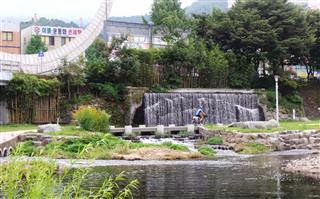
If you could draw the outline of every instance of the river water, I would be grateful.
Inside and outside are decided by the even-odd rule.
[[[228,155],[221,153],[214,160],[196,161],[139,161],[99,160],[95,161],[87,160],[56,160],[58,164],[74,167],[91,167],[92,169],[85,182],[84,189],[98,189],[106,178],[112,175],[116,175],[124,171],[126,175],[129,179],[138,179],[140,183],[139,189],[134,198],[181,198],[185,199],[194,198],[200,199],[204,198],[217,199],[239,198],[250,199],[266,198],[289,199],[320,198],[320,181],[310,178],[285,172],[282,168],[291,160],[297,160],[312,155],[310,151],[295,151],[282,152],[256,156],[242,155],[233,156],[232,153]],[[0,158],[0,163],[4,160]]]
[[[284,172],[282,168],[288,161],[305,157],[305,154],[297,152],[284,153],[259,156],[218,157],[214,160],[206,161],[175,161],[171,162],[161,161],[138,161],[134,162],[120,161],[115,161],[104,166],[103,162],[98,163],[89,176],[86,185],[87,188],[93,188],[98,187],[107,176],[125,171],[127,176],[131,179],[138,179],[140,183],[139,191],[135,198],[215,198],[219,199],[230,198],[244,198],[248,199],[265,198],[292,198],[296,199],[311,198],[320,198],[320,181]]]

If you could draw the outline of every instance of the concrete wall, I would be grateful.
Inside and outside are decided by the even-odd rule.
[[[155,35],[153,32],[153,26],[149,24],[145,24],[135,23],[124,22],[112,21],[109,20],[105,22],[103,31],[102,32],[102,37],[105,41],[109,43],[111,42],[113,37],[119,37],[122,35],[127,35],[128,37],[128,41],[125,41],[127,45],[132,48],[136,48],[147,49],[151,47],[161,48],[166,46],[166,43],[161,40],[161,36],[159,35]]]
[[[127,87],[128,90],[126,98],[125,107],[126,116],[125,121],[126,125],[133,125],[144,124],[144,115],[141,114],[145,114],[143,112],[143,101],[144,95],[149,89],[145,87]]]
[[[9,113],[7,107],[7,103],[2,101],[0,101],[0,124],[8,124],[9,122]]]

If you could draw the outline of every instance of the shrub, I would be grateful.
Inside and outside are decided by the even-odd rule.
[[[198,149],[198,150],[202,155],[211,156],[211,157],[214,156],[215,152],[211,147],[205,146],[203,146]]]
[[[109,128],[109,123],[110,115],[108,114],[104,111],[97,109],[93,107],[81,107],[80,109],[75,112],[74,117],[79,123],[81,127],[82,128],[88,131],[107,132]]]
[[[208,144],[213,145],[219,145],[223,144],[223,140],[222,137],[216,136],[212,137],[211,136],[208,140]]]

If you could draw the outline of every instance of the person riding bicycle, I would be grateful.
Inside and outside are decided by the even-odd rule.
[[[197,117],[199,119],[199,123],[202,124],[203,124],[204,120],[206,116],[205,112],[203,111],[203,107],[200,105],[196,112],[195,117]]]

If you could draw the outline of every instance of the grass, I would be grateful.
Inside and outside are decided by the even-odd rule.
[[[51,161],[36,160],[28,161],[20,161],[16,158],[12,158],[6,163],[0,165],[0,179],[1,195],[5,198],[114,198],[118,199],[131,198],[133,197],[133,191],[138,190],[139,181],[135,180],[129,182],[125,177],[123,173],[115,177],[109,177],[105,179],[100,188],[93,190],[86,190],[82,188],[86,181],[86,176],[90,173],[90,169],[76,169],[78,170],[63,169],[59,168],[55,162]]]
[[[281,121],[280,123],[280,127],[276,128],[266,129],[248,129],[238,128],[223,126],[218,126],[214,124],[205,125],[207,126],[205,127],[211,130],[219,130],[228,132],[232,132],[251,133],[263,133],[261,132],[267,133],[271,133],[280,131],[297,130],[320,130],[320,120],[313,120],[309,122],[305,122],[293,121],[287,120],[289,121]]]
[[[201,146],[198,150],[201,154],[206,156],[213,157],[216,152],[210,147],[206,146]]]
[[[223,138],[219,136],[212,136],[214,137],[210,137],[207,142],[208,144],[213,145],[219,145],[223,144]]]
[[[189,149],[185,146],[174,144],[169,142],[161,144],[152,144],[134,143],[127,141],[125,141],[110,134],[98,134],[96,135],[91,135],[83,136],[78,138],[68,139],[58,141],[54,141],[43,147],[37,147],[31,142],[25,142],[18,145],[16,150],[20,151],[20,154],[28,156],[43,156],[55,158],[82,159],[111,159],[116,154],[126,155],[132,153],[135,149],[150,148],[169,149],[173,150],[177,152],[189,152]]]
[[[37,126],[32,124],[10,124],[8,125],[0,125],[0,133],[3,132],[11,132],[15,131],[28,130],[33,130],[37,129]]]
[[[266,146],[264,144],[253,142],[249,142],[251,143],[242,143],[237,146],[237,151],[243,154],[257,154],[266,153],[270,151],[270,149]]]

